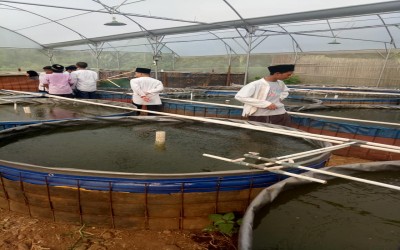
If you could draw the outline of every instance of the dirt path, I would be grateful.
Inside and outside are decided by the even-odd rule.
[[[32,218],[2,209],[0,209],[0,249],[5,250],[65,250],[69,249],[80,250],[118,250],[122,249],[139,250],[176,250],[181,249],[190,250],[213,249],[235,249],[230,240],[222,236],[213,236],[214,238],[199,231],[192,232],[184,231],[172,231],[168,230],[160,231],[146,231],[118,230],[96,227],[85,227],[63,224]],[[366,160],[348,157],[342,157],[333,155],[328,166],[348,164],[352,163],[369,162]]]

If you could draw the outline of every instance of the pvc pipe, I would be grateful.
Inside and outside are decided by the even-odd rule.
[[[364,183],[392,189],[399,190],[400,192],[400,186],[397,186],[379,182],[356,177],[349,176],[345,175],[317,169],[312,168],[291,163],[286,163],[282,161],[278,161],[273,159],[261,157],[256,158],[262,160],[269,162],[271,162],[282,165],[286,167],[298,168],[301,169],[319,173],[322,174],[333,176],[341,178],[350,180]]]
[[[327,152],[343,148],[348,147],[356,143],[357,142],[349,142],[351,143],[347,143],[333,146],[321,148],[313,150],[307,151],[302,152],[284,156],[276,157],[277,160],[292,159],[297,159],[306,157],[310,156]],[[245,154],[246,157],[252,155],[250,156],[255,156],[251,154]]]
[[[243,165],[245,166],[263,170],[278,174],[286,175],[289,176],[310,181],[317,182],[323,184],[324,184],[328,183],[324,180],[322,180],[315,178],[292,173],[285,171],[275,169],[271,169],[266,167],[261,167],[255,164],[253,164],[241,161],[236,161],[231,159],[213,155],[209,154],[203,154],[203,156],[216,159],[233,163],[239,165]]]
[[[29,114],[31,114],[31,111],[29,106],[25,106],[24,108],[23,106],[24,113]]]
[[[165,147],[166,136],[166,132],[164,131],[156,131],[155,140],[155,145],[158,147]]]

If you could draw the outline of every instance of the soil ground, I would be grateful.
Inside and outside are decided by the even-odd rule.
[[[232,239],[219,234],[209,234],[198,231],[172,231],[168,230],[160,231],[135,231],[127,229],[121,230],[97,227],[85,227],[74,225],[62,224],[29,217],[2,209],[0,209],[0,250],[115,250],[126,249],[133,250],[137,249],[144,250],[175,250],[180,249],[191,250],[214,249],[236,249],[236,237]],[[333,155],[328,165],[331,166],[355,163],[368,162],[367,160],[349,157],[342,157]]]

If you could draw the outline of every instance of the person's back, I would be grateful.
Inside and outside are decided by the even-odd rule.
[[[135,73],[135,78],[130,81],[130,85],[133,92],[132,99],[132,103],[140,109],[145,108],[145,106],[148,110],[155,111],[160,111],[162,102],[161,101],[159,94],[163,89],[163,85],[161,81],[150,77],[151,69],[145,68],[136,68]]]
[[[69,75],[63,73],[64,68],[62,65],[54,64],[52,67],[53,73],[51,74],[46,74],[45,77],[45,82],[47,82],[43,85],[48,88],[49,95],[50,94],[57,95],[67,97],[72,97],[71,79]]]
[[[75,86],[77,95],[80,98],[95,98],[95,92],[97,89],[97,84],[98,76],[97,72],[90,70],[86,69],[87,65],[87,64],[83,62],[79,62],[76,64],[78,69],[75,71],[71,72],[71,77],[72,81]]]
[[[48,74],[52,74],[53,72],[51,68],[51,66],[47,66],[43,67],[44,72],[41,72],[39,75],[39,83],[38,88],[39,92],[49,93],[48,92],[48,87],[47,89],[44,85],[46,82],[46,75]]]

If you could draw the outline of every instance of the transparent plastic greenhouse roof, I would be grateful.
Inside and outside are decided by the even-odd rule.
[[[0,48],[28,48],[70,50],[86,50],[148,52],[156,50],[181,56],[200,55],[219,55],[229,53],[241,54],[252,53],[266,53],[359,50],[397,48],[400,44],[400,1],[348,0],[325,1],[319,0],[309,0],[305,1],[291,0],[270,1],[264,0],[201,0],[70,0],[66,1],[42,0],[0,1]],[[122,26],[103,25],[110,22],[127,24]]]

